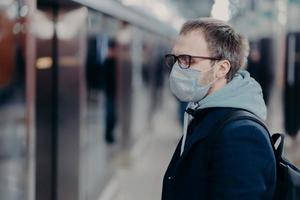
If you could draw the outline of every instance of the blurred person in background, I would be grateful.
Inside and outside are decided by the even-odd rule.
[[[103,62],[103,66],[105,74],[105,85],[106,107],[106,124],[105,137],[105,141],[109,144],[114,143],[115,139],[114,134],[114,130],[116,122],[116,106],[117,108],[116,101],[116,85],[117,85],[116,81],[117,56],[117,41],[114,39],[110,39],[108,42],[108,51],[107,56]]]
[[[147,88],[149,87],[150,77],[150,67],[151,67],[150,63],[150,59],[151,57],[149,55],[151,51],[150,50],[146,43],[143,43],[142,47],[143,51],[142,68],[141,73],[144,86]]]
[[[250,74],[256,81],[260,82],[260,80],[262,76],[260,74],[260,69],[261,63],[260,65],[261,59],[261,55],[259,49],[258,42],[250,42],[250,49],[247,66],[247,70]]]
[[[88,92],[89,98],[95,98],[95,96],[97,96],[98,91],[99,91],[103,88],[103,84],[102,82],[103,78],[103,74],[101,70],[101,66],[100,57],[101,53],[97,47],[101,41],[101,37],[90,37],[88,40],[87,53],[86,66],[86,76]]]
[[[274,67],[273,48],[274,50],[273,40],[269,38],[264,38],[260,40],[255,42],[251,42],[250,45],[251,46],[248,61],[247,70],[256,81],[261,85],[262,89],[263,95],[266,105],[268,105],[274,79]]]
[[[287,49],[285,57],[284,81],[284,90],[283,94],[284,96],[283,100],[284,106],[284,125],[285,129],[289,135],[295,138],[299,132],[300,128],[300,88],[300,48],[300,33],[288,33],[286,37],[286,49]]]
[[[267,130],[260,123],[247,119],[243,119],[230,121],[219,130],[218,125],[224,121],[235,112],[243,110],[251,113],[261,120],[266,120],[266,107],[260,85],[251,77],[247,71],[240,69],[245,67],[249,50],[249,45],[247,40],[230,26],[223,21],[209,18],[203,18],[188,21],[183,25],[173,48],[172,53],[165,56],[167,65],[172,68],[170,76],[170,88],[174,95],[182,102],[189,102],[184,117],[184,133],[174,153],[163,180],[162,200],[204,200],[208,199],[253,200],[272,200],[276,182],[276,162]],[[218,131],[218,137],[211,138],[212,131]]]
[[[164,50],[162,45],[159,45],[159,46],[156,51],[157,52],[153,57],[153,62],[150,72],[150,84],[151,82],[149,96],[150,102],[148,114],[148,123],[149,127],[150,131],[153,127],[153,123],[155,116],[156,113],[162,108],[163,100],[163,86],[165,73],[164,68],[164,55],[166,51]]]

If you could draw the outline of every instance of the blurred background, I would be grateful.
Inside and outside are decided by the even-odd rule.
[[[299,134],[300,112],[300,0],[0,0],[0,200],[151,200],[160,199],[162,179],[176,145],[182,134],[182,114],[185,105],[178,102],[171,94],[168,83],[168,70],[164,67],[163,56],[169,52],[180,27],[186,19],[210,16],[227,21],[249,38],[251,49],[247,68],[253,77],[261,84],[268,109],[268,125],[271,131],[286,133],[285,154],[296,166],[300,167],[300,138]]]

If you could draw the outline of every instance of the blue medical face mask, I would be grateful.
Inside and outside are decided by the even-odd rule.
[[[180,101],[187,102],[197,102],[203,99],[207,94],[212,85],[216,80],[215,80],[210,83],[204,85],[199,83],[199,80],[203,80],[203,72],[197,70],[191,69],[193,68],[184,69],[180,68],[178,64],[176,62],[173,67],[169,78],[170,84],[170,88],[172,92]]]

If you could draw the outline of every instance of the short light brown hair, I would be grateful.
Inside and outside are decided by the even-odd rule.
[[[190,20],[184,23],[180,31],[180,35],[184,35],[193,31],[201,31],[203,34],[208,45],[208,49],[212,57],[216,57],[220,59],[225,59],[229,61],[231,65],[231,67],[226,77],[229,82],[232,79],[234,75],[240,68],[245,67],[247,63],[247,59],[249,52],[249,44],[247,39],[242,35],[236,32],[230,25],[223,21],[211,18],[201,18],[197,19]]]

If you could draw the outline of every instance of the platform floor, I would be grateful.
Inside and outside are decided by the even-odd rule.
[[[119,156],[115,161],[119,168],[115,176],[111,180],[98,200],[139,200],[137,199],[149,200],[160,199],[161,195],[162,181],[163,176],[166,169],[177,144],[181,136],[181,128],[176,120],[177,114],[173,111],[176,111],[177,102],[173,100],[170,100],[167,106],[163,106],[164,109],[157,112],[153,118],[152,128],[148,130],[144,137],[143,137],[133,146],[129,152],[124,152],[124,154]]]

